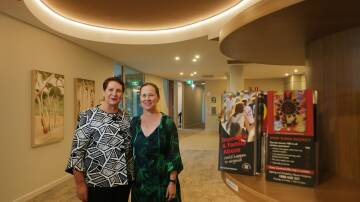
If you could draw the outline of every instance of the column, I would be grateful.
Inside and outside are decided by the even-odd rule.
[[[230,66],[229,81],[229,89],[231,92],[235,92],[240,90],[244,90],[245,85],[244,87],[243,69],[243,65],[232,65]]]

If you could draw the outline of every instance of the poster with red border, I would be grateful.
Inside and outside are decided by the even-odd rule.
[[[268,115],[267,119],[268,129],[268,135],[275,134],[298,135],[310,136],[314,136],[313,115],[313,95],[312,90],[294,90],[292,91],[283,91],[279,92],[273,91],[269,91],[267,99],[268,107]]]

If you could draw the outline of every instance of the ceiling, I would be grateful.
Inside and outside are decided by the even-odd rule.
[[[230,65],[226,62],[231,59],[224,56],[220,51],[218,41],[214,40],[208,40],[209,36],[205,36],[179,42],[171,43],[147,45],[130,45],[111,43],[97,42],[67,35],[54,30],[45,25],[41,22],[28,10],[23,1],[5,0],[1,0],[0,8],[0,12],[8,15],[48,32],[54,34],[99,54],[108,57],[125,65],[147,73],[170,79],[181,80],[192,79],[196,80],[215,79],[225,79]],[[172,1],[172,5],[160,0],[152,1],[153,6],[147,7],[139,6],[133,1],[118,1],[114,0],[111,2],[128,2],[123,5],[119,3],[110,4],[111,8],[108,14],[117,14],[111,17],[108,16],[98,19],[89,14],[88,9],[101,8],[103,15],[109,7],[95,4],[103,4],[102,1],[92,1],[91,5],[80,4],[83,0],[79,0],[75,1],[71,0],[58,1],[52,0],[41,0],[60,13],[61,8],[69,8],[61,11],[62,15],[69,13],[69,18],[73,18],[78,17],[77,21],[85,21],[93,25],[114,27],[118,28],[141,29],[156,29],[168,27],[174,27],[187,25],[212,16],[217,14],[223,10],[234,5],[239,1],[226,0],[220,1],[200,0],[195,2],[190,0],[176,1]],[[300,73],[306,72],[305,67],[301,66],[288,66],[270,65],[244,64],[244,79],[256,79],[279,78],[283,77],[286,72],[291,74],[296,67]],[[195,62],[191,61],[196,54],[200,55],[199,61]],[[132,19],[132,21],[121,22],[120,18]],[[199,74],[191,78],[190,73],[195,71]],[[147,9],[151,10],[152,14],[144,14]],[[177,56],[181,58],[177,62],[174,58]],[[181,71],[185,74],[182,76],[178,75]],[[194,13],[197,13],[194,18],[190,19]],[[210,4],[205,7],[200,5],[205,4]],[[160,11],[169,9],[161,14]],[[211,77],[203,77],[204,74]],[[115,12],[112,10],[120,11],[122,12]],[[98,12],[95,16],[100,16]],[[123,9],[117,9],[122,6]],[[141,13],[139,16],[135,13]],[[122,11],[126,7],[126,11]]]
[[[242,0],[223,0],[219,1],[209,0],[186,0],[176,1],[162,0],[140,1],[130,1],[108,0],[104,4],[104,1],[75,0],[42,0],[49,8],[61,15],[75,21],[100,27],[130,30],[153,30],[166,29],[180,27],[207,19],[224,11],[238,4]]]
[[[360,5],[360,1],[356,0],[347,0],[346,3],[339,3],[338,1],[320,0],[305,1],[299,0],[273,1],[269,0],[259,4],[255,5],[233,18],[222,30],[222,34],[219,39],[221,52],[232,58],[242,61],[250,61],[258,63],[291,65],[304,65],[306,58],[305,54],[307,45],[311,44],[314,41],[334,33],[360,26],[360,14],[359,9]],[[249,23],[249,13],[254,16]]]

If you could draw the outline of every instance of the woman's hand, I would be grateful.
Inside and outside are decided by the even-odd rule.
[[[176,195],[176,184],[173,182],[169,182],[169,184],[167,188],[166,197],[168,201],[170,201],[174,199]]]
[[[81,201],[86,202],[87,202],[88,195],[88,191],[87,187],[85,183],[80,183],[76,185],[76,188],[77,196]]]

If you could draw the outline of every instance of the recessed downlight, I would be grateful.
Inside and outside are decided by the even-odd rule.
[[[194,62],[197,62],[197,59],[195,58],[191,60]]]
[[[195,58],[198,59],[200,58],[200,55],[195,55]]]
[[[182,72],[178,73],[182,76],[184,73]]]
[[[298,69],[294,69],[294,73],[298,73]]]
[[[285,73],[286,78],[288,75],[289,77],[289,73]]]
[[[181,57],[177,56],[174,58],[176,61],[180,60],[180,58]]]

